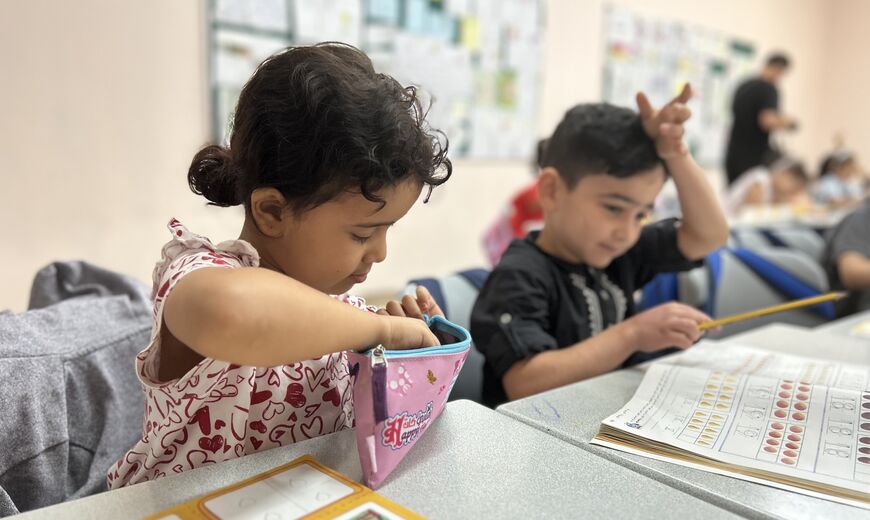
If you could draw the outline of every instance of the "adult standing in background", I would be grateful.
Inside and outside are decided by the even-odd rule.
[[[779,110],[779,95],[776,84],[789,68],[789,60],[784,54],[776,53],[771,55],[758,76],[748,79],[738,86],[732,104],[733,121],[726,154],[726,169],[728,184],[732,183],[743,173],[751,168],[761,165],[766,165],[776,159],[776,153],[770,145],[770,133],[775,130],[783,129],[792,130],[798,126],[795,120],[782,114]]]

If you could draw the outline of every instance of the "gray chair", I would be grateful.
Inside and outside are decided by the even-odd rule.
[[[796,226],[790,227],[778,228],[769,232],[773,235],[789,249],[802,252],[815,262],[821,263],[825,244],[824,239],[814,230],[807,227]]]
[[[0,455],[0,517],[90,495],[106,489],[106,471],[141,436],[144,399],[135,371],[135,356],[150,341],[151,309],[147,287],[137,280],[81,262],[64,262],[49,265],[37,274],[31,294],[31,309],[23,313],[0,312],[0,410],[4,411],[0,424],[0,438],[5,443]]]
[[[802,252],[815,262],[821,262],[825,244],[823,238],[813,229],[805,226],[797,225],[780,225],[767,228],[743,227],[732,229],[732,245],[743,247],[753,250],[764,250],[774,247],[779,247]]]
[[[787,297],[748,267],[731,253],[726,250],[721,254],[721,276],[713,307],[717,318],[778,304],[788,301]],[[757,254],[787,271],[805,283],[824,293],[828,290],[828,283],[824,272],[820,265],[801,252],[779,247],[768,247],[755,250]],[[717,334],[710,334],[714,338],[721,338],[739,333],[771,323],[785,323],[809,327],[813,327],[827,321],[822,315],[810,308],[802,308],[730,324]],[[691,272],[682,274],[679,283],[686,285],[685,293],[693,298],[686,303],[705,302],[709,292],[709,275],[703,276]]]

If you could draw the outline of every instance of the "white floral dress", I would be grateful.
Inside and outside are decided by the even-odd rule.
[[[160,336],[163,302],[179,279],[197,269],[207,267],[237,268],[259,266],[259,255],[250,244],[241,240],[231,240],[214,245],[206,238],[190,232],[178,220],[172,219],[168,226],[174,238],[163,247],[162,255],[153,272],[154,321],[150,344],[136,357],[136,370],[145,392],[146,405],[143,438],[110,468],[107,477],[110,489],[150,480],[348,428],[353,425],[352,384],[344,352],[294,364],[271,367],[241,366],[208,358],[204,359],[179,379],[162,382],[157,377],[160,359]],[[375,311],[360,298],[344,295],[339,299],[367,311]]]

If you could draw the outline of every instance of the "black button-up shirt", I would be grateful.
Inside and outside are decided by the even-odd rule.
[[[543,351],[567,347],[595,335],[635,313],[634,293],[659,273],[688,270],[702,264],[685,258],[677,247],[677,220],[671,219],[645,226],[636,245],[601,271],[584,264],[572,264],[547,254],[536,245],[538,232],[531,233],[523,240],[514,240],[486,281],[473,308],[471,319],[471,332],[476,348],[485,355],[483,394],[485,403],[493,407],[507,400],[500,380],[513,364]]]

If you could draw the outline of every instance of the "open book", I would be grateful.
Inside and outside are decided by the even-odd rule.
[[[870,367],[780,354],[741,346],[707,344],[680,355],[651,364],[633,398],[620,410],[603,421],[592,443],[856,506],[870,509]]]

